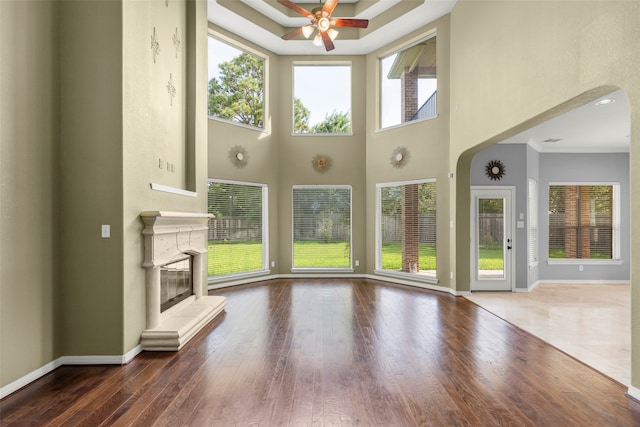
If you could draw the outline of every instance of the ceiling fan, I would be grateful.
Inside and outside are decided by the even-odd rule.
[[[364,19],[342,18],[332,18],[331,15],[339,0],[326,0],[323,6],[321,5],[309,11],[289,0],[276,0],[281,4],[310,19],[311,23],[284,35],[281,39],[288,40],[302,33],[308,39],[316,29],[317,31],[313,41],[315,45],[320,46],[324,43],[327,52],[335,48],[333,41],[339,32],[330,27],[344,27],[367,28],[368,24],[368,20]]]

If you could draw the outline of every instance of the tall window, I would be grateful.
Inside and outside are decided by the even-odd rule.
[[[267,241],[266,237],[267,221],[267,185],[241,183],[216,180],[209,180],[208,191],[208,212],[215,216],[209,220],[208,241],[208,277],[217,277],[267,270]]]
[[[421,119],[435,117],[437,113],[436,103],[437,94],[436,35],[425,40],[380,59],[381,74],[380,127],[384,128]]]
[[[619,184],[597,184],[573,185],[551,184],[549,188],[549,259],[589,259],[614,260],[619,258],[619,235],[620,231]]]
[[[538,193],[536,180],[529,179],[528,184],[528,228],[527,226],[528,234],[528,258],[529,266],[535,265],[538,261]]]
[[[208,112],[209,116],[257,128],[264,128],[265,92],[265,59],[224,42],[209,35],[208,44]]]
[[[377,185],[377,246],[376,269],[391,272],[412,274],[432,279],[436,278],[436,248],[437,236],[436,229],[437,207],[437,193],[435,180],[419,181]]]
[[[351,186],[294,186],[292,195],[293,205],[293,269],[351,269]]]
[[[303,64],[294,64],[293,71],[294,92],[293,107],[294,114],[293,121],[293,134],[352,134],[351,113],[351,64],[329,64],[325,65]]]

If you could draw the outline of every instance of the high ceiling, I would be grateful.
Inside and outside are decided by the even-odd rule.
[[[368,19],[370,24],[367,29],[339,28],[339,35],[334,42],[336,49],[327,53],[323,47],[314,46],[311,41],[302,36],[288,41],[282,40],[281,36],[299,27],[308,24],[309,20],[273,0],[208,0],[208,15],[209,21],[279,55],[357,55],[370,53],[449,13],[457,0],[341,0],[332,14],[333,17]],[[309,11],[321,3],[317,2],[292,0]]]
[[[451,12],[457,0],[341,0],[332,15],[334,17],[369,19],[368,29],[340,28],[334,50],[327,52],[323,46],[315,46],[301,35],[285,42],[280,36],[309,23],[308,19],[273,0],[208,0],[208,21],[280,55],[358,55],[367,54],[388,44]],[[597,105],[590,103],[503,141],[505,143],[527,143],[540,152],[629,152],[630,118],[627,99],[623,90],[607,96],[616,100],[610,105]],[[291,0],[309,11],[321,3],[305,0]]]

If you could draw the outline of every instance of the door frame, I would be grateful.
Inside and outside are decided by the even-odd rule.
[[[508,271],[505,271],[505,280],[509,281],[509,289],[503,292],[515,291],[516,266],[515,263],[516,241],[515,237],[516,231],[516,186],[470,186],[470,193],[471,198],[470,209],[470,268],[470,291],[485,291],[481,289],[473,289],[474,283],[478,282],[475,278],[477,274],[477,260],[478,256],[477,251],[478,246],[477,239],[476,196],[474,192],[508,191],[510,202],[508,207],[510,212],[507,214],[510,216],[509,221],[505,221],[504,225],[509,227],[510,231],[505,228],[504,239],[510,238],[512,249],[507,251],[505,255],[505,264],[508,264]]]

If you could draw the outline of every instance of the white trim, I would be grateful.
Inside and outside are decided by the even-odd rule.
[[[637,388],[630,385],[628,388],[627,392],[627,396],[639,402],[640,402],[640,389]]]
[[[596,280],[571,279],[569,280],[539,280],[536,282],[536,286],[540,284],[600,284],[623,284],[630,285],[630,280]]]
[[[622,260],[614,259],[605,259],[583,258],[547,258],[547,264],[554,265],[621,265],[624,263]]]
[[[268,189],[268,184],[264,183],[254,182],[243,181],[235,180],[221,179],[213,177],[209,177],[208,179],[208,183],[214,182],[218,183],[229,184],[244,185],[249,186],[264,187],[262,188],[267,187]]]
[[[291,270],[292,273],[308,273],[312,274],[323,273],[351,273],[354,271],[353,268],[345,267],[347,268],[341,268],[331,267],[323,268],[317,267],[319,268],[307,267],[292,267]]]
[[[170,193],[180,195],[191,197],[197,197],[198,193],[182,189],[155,183],[150,183],[150,187],[152,190]]]
[[[428,276],[424,274],[416,273],[410,273],[399,271],[379,269],[375,269],[374,272],[375,275],[384,276],[395,277],[402,280],[410,278],[414,281],[424,283],[439,284],[439,279],[434,276]]]
[[[213,285],[229,281],[242,281],[249,278],[262,277],[270,274],[270,269],[262,269],[264,270],[259,270],[221,276],[208,276],[208,284]]]
[[[142,346],[138,345],[124,355],[116,356],[63,356],[56,359],[0,388],[0,400],[7,396],[37,380],[61,366],[66,365],[122,365],[126,364],[130,361],[142,351]]]

